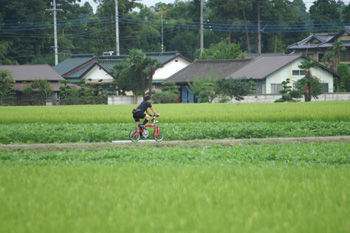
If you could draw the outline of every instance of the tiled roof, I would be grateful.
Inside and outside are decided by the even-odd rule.
[[[64,80],[61,75],[60,75],[50,66],[46,64],[44,65],[2,65],[1,64],[0,69],[7,69],[13,72],[14,77],[15,81],[30,81],[42,79],[42,80],[55,81]]]
[[[267,77],[271,74],[294,61],[303,56],[300,54],[295,54],[291,55],[277,55],[273,56],[269,55],[262,55],[258,57],[251,62],[235,72],[227,76],[229,77],[226,78],[244,78],[263,79]]]
[[[342,30],[338,33],[318,33],[312,34],[306,38],[296,43],[287,46],[287,49],[291,50],[306,49],[330,48],[334,47],[333,46],[332,44],[336,38],[345,32],[349,34],[350,34],[350,26],[344,26],[344,29]],[[316,39],[320,41],[321,42],[316,44],[314,43],[309,43],[314,40],[315,39]],[[348,47],[348,43],[343,43],[343,46]]]
[[[96,59],[94,55],[92,54],[83,54],[81,55],[71,55],[71,57],[55,66],[54,68],[56,71],[58,73],[63,76],[68,73],[81,66],[93,60],[94,59]]]
[[[211,75],[215,78],[224,78],[238,70],[246,65],[252,61],[252,59],[238,59],[234,60],[197,60],[193,63],[171,76],[164,81],[170,81],[178,83],[186,83],[187,81],[192,82],[195,78],[205,76]]]
[[[198,77],[211,75],[215,78],[231,78],[238,79],[243,78],[264,79],[268,77],[268,76],[294,61],[300,58],[309,59],[300,54],[284,55],[278,54],[263,54],[255,58],[247,59],[225,60],[198,60],[166,79],[165,82],[170,81],[177,83],[185,83],[194,81]],[[321,68],[326,70],[336,76],[338,75],[320,64]]]

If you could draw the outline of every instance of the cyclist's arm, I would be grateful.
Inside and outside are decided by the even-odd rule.
[[[154,114],[158,115],[153,107],[150,107]],[[150,114],[149,113],[149,115],[150,115]]]

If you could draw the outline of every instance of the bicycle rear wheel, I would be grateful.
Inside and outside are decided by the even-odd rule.
[[[157,131],[155,131],[153,135],[155,140],[155,141],[159,142],[163,140],[164,136],[164,135],[163,131],[159,128],[158,127]]]
[[[133,142],[135,142],[139,141],[140,137],[140,132],[139,134],[137,129],[135,129],[131,131],[129,135],[130,140]]]

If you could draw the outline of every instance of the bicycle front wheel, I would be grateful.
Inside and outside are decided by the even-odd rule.
[[[140,133],[137,132],[139,131],[135,129],[131,131],[129,135],[130,140],[133,142],[137,142],[140,138]]]
[[[155,131],[153,136],[154,136],[155,141],[159,142],[163,140],[164,136],[164,135],[163,131],[159,128],[158,127],[156,131]]]

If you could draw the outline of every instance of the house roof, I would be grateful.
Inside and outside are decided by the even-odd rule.
[[[177,52],[152,52],[154,53],[149,52],[145,54],[153,59],[155,59],[159,62],[164,65],[170,61],[178,57],[179,57],[190,62],[192,62],[192,61],[186,58]],[[120,56],[102,56],[98,58],[98,62],[107,72],[112,73],[113,68],[117,63],[122,61],[129,56],[123,55]]]
[[[344,33],[346,33],[350,35],[350,26],[344,26],[343,30],[342,30],[338,33],[317,33],[309,35],[308,37],[298,42],[288,46],[286,48],[290,50],[309,49],[329,48],[333,47],[332,43],[340,36]],[[350,42],[346,41],[342,41],[344,47],[350,47]],[[314,39],[318,41],[318,43],[313,43]]]
[[[198,60],[166,79],[165,82],[171,81],[177,83],[182,83],[193,82],[198,77],[211,74],[215,77],[220,78],[233,78],[238,79],[243,78],[264,79],[273,73],[279,70],[297,59],[301,58],[310,60],[309,58],[305,57],[301,54],[293,54],[289,55],[283,54],[262,54],[255,58],[247,59],[225,60]],[[327,68],[321,65],[318,66],[326,70],[336,76],[340,76]]]
[[[113,73],[112,71],[114,66],[119,62],[123,60],[129,56],[124,55],[116,56],[111,55],[105,56],[96,57],[92,54],[83,54],[79,55],[72,55],[70,58],[55,66],[54,69],[65,78],[70,79],[78,79],[82,77],[87,72],[96,64],[100,65],[105,71],[109,73]],[[157,60],[164,65],[168,62],[178,57],[188,61],[193,62],[176,52],[155,52],[151,53],[144,53],[152,58]]]
[[[96,59],[95,55],[91,54],[82,54],[78,55],[70,55],[72,56],[68,59],[58,64],[54,67],[53,67],[56,72],[63,76],[67,76],[71,75],[76,72],[83,68],[84,68],[94,62]]]
[[[7,69],[13,72],[14,77],[15,81],[30,81],[42,79],[43,80],[53,81],[57,81],[64,80],[61,75],[60,75],[50,66],[46,64],[43,65],[2,65],[1,64],[0,69]]]
[[[196,61],[185,68],[179,71],[165,80],[166,82],[170,81],[178,83],[186,83],[187,81],[192,82],[195,78],[200,77],[206,75],[211,75],[215,78],[222,78],[226,77],[231,74],[243,67],[247,64],[251,62],[252,59],[238,59],[234,60],[194,60]]]
[[[262,55],[251,61],[251,62],[235,72],[227,76],[227,78],[244,78],[263,79],[267,77],[271,74],[285,66],[303,56],[301,54],[283,55],[268,55],[262,54]]]

